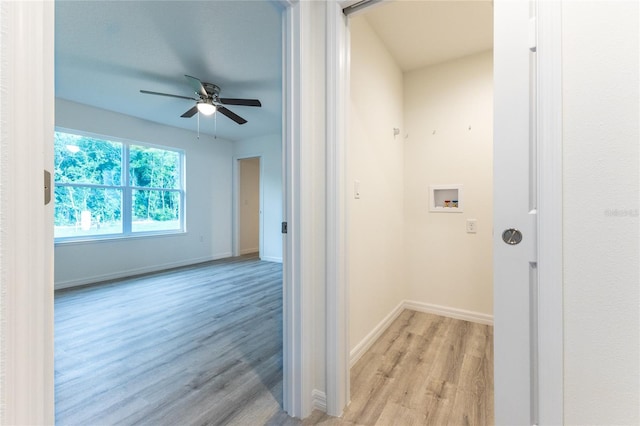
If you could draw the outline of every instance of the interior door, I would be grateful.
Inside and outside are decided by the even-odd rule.
[[[527,1],[495,0],[494,6],[494,305],[495,420],[498,425],[537,424],[537,413],[536,322],[537,267],[536,258],[536,206],[537,202],[536,171],[536,141],[533,123],[535,123],[535,87],[529,83],[535,81],[535,58],[530,37],[530,17],[534,2]]]
[[[259,257],[263,255],[262,244],[262,210],[260,173],[261,165],[260,157],[253,157],[249,158],[243,158],[238,160],[239,189],[238,187],[237,220],[239,227],[237,241],[239,249],[237,254],[242,255],[252,253],[258,253]]]

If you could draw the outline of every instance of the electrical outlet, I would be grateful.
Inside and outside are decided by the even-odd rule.
[[[466,222],[466,232],[469,233],[477,233],[477,219],[467,219]]]

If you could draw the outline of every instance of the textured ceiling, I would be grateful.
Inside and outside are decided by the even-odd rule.
[[[396,0],[382,3],[372,7],[356,17],[364,16],[385,45],[403,71],[409,71],[479,52],[491,49],[493,45],[493,6],[491,0],[462,1],[458,0]]]
[[[181,114],[193,106],[193,101],[141,94],[139,89],[189,96],[194,96],[183,75],[188,74],[221,87],[221,97],[261,99],[263,108],[229,106],[231,110],[247,119],[248,123],[241,126],[221,115],[217,117],[217,136],[231,140],[239,140],[263,134],[279,133],[281,129],[282,91],[281,18],[279,8],[269,1],[112,1],[57,1],[55,39],[56,70],[55,89],[57,97],[193,131],[197,130],[197,118],[180,118]],[[201,116],[200,132],[214,134],[214,118]]]

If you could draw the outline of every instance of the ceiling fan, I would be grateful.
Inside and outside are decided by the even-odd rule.
[[[212,115],[217,111],[241,125],[247,123],[247,120],[236,114],[223,105],[233,105],[244,106],[261,107],[261,101],[254,99],[219,98],[220,88],[215,84],[203,82],[196,78],[188,75],[184,76],[199,98],[156,92],[144,90],[140,90],[141,93],[146,94],[157,95],[192,100],[197,104],[180,116],[184,118],[190,118],[199,112],[205,115]]]

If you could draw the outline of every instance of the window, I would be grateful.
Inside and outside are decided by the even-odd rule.
[[[182,232],[184,228],[184,192],[183,175],[184,153],[179,150],[147,146],[142,144],[108,140],[91,136],[56,131],[54,144],[55,154],[55,206],[54,233],[57,241],[106,238],[173,232]]]

